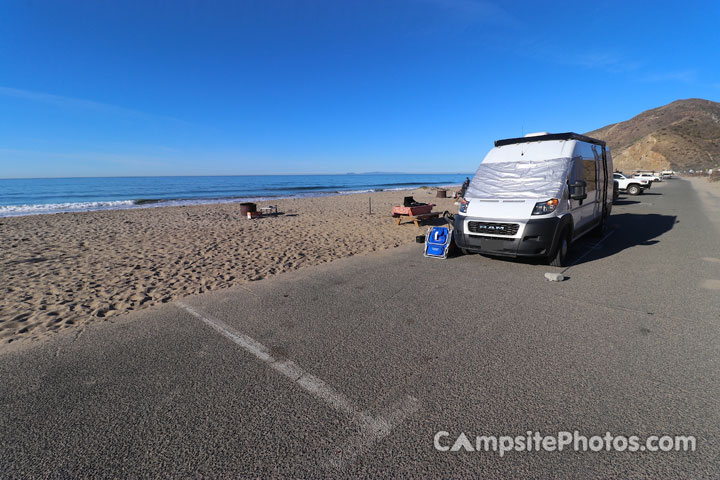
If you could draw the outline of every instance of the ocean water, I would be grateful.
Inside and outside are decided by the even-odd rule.
[[[0,217],[79,211],[103,210],[211,203],[237,202],[283,198],[334,195],[375,191],[402,190],[425,185],[430,186],[459,185],[471,174],[347,174],[343,175],[278,175],[256,176],[136,177],[70,178],[36,179],[0,179]]]

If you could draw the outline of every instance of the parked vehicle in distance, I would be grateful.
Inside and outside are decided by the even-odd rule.
[[[673,175],[675,175],[675,172],[670,170],[666,170],[661,172],[661,175],[663,179],[669,179],[673,178]]]
[[[637,195],[642,194],[644,190],[650,188],[651,182],[646,179],[635,177],[628,177],[620,172],[615,172],[612,178],[618,182],[618,188],[620,192],[625,192],[631,195]]]
[[[571,244],[589,232],[602,233],[612,208],[613,188],[611,173],[613,169],[612,156],[603,141],[574,133],[551,134],[542,132],[523,137],[498,140],[479,166],[455,217],[455,242],[463,253],[481,253],[496,256],[523,257],[541,257],[554,266],[565,266]]]
[[[639,172],[639,173],[632,174],[634,178],[640,178],[648,180],[650,182],[661,182],[662,178],[659,176],[652,173],[643,172]]]

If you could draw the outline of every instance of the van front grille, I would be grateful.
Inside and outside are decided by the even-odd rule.
[[[505,223],[494,223],[470,221],[468,224],[468,229],[471,233],[482,234],[503,235],[512,236],[516,234],[519,228],[519,224]]]

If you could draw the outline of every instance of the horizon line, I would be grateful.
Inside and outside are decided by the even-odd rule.
[[[346,172],[342,173],[287,173],[265,174],[228,174],[206,175],[119,175],[115,176],[111,175],[105,176],[67,176],[29,177],[0,177],[0,180],[29,180],[52,179],[93,179],[116,178],[179,178],[202,177],[239,177],[284,176],[322,176],[345,175],[474,175],[474,172],[371,172]]]

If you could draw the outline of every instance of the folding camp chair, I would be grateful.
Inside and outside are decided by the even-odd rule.
[[[426,237],[424,255],[425,257],[438,258],[447,258],[448,249],[449,249],[452,237],[452,231],[446,226],[433,226],[428,229]]]

